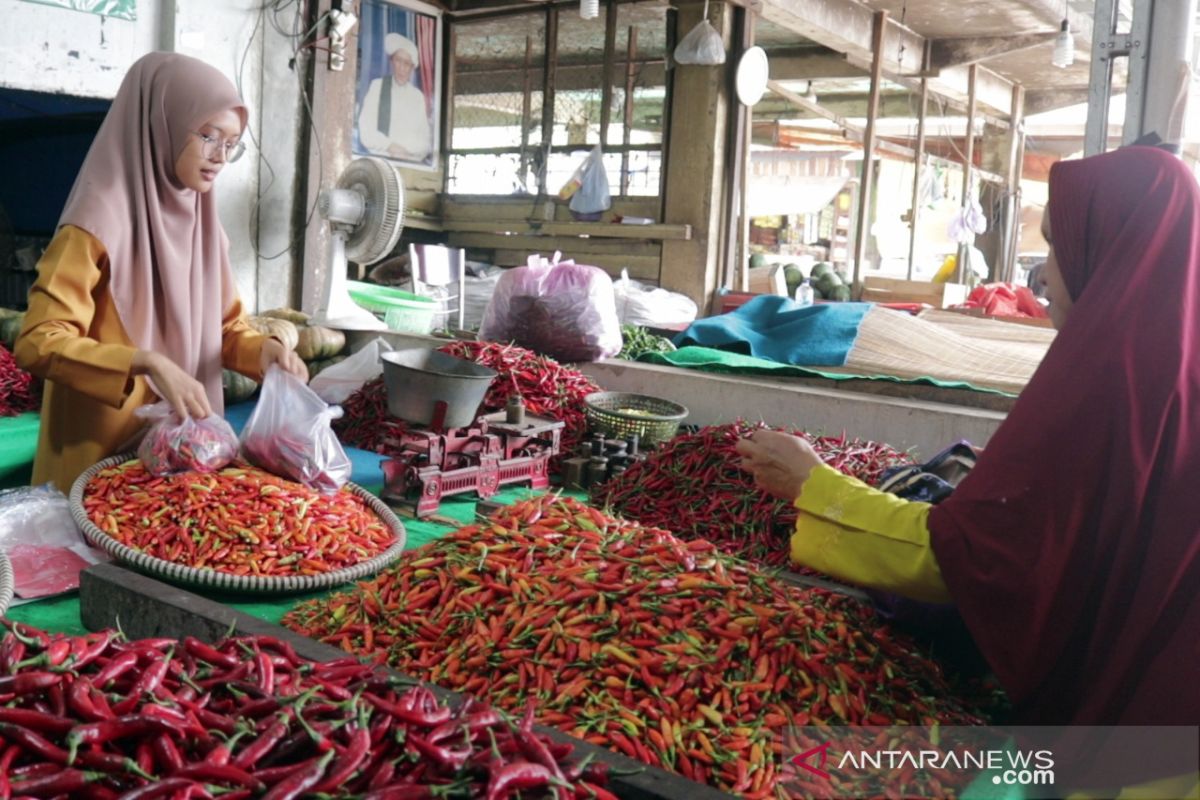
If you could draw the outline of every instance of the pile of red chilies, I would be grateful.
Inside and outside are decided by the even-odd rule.
[[[585,437],[587,428],[583,398],[600,389],[592,380],[578,371],[561,365],[552,359],[515,346],[495,343],[455,341],[440,348],[445,353],[495,369],[499,374],[492,382],[483,404],[486,413],[504,409],[510,396],[518,392],[523,399],[527,413],[565,422],[561,443],[564,454]],[[405,424],[388,414],[386,390],[381,379],[366,384],[343,404],[344,416],[332,424],[341,440],[350,445],[393,457],[400,455],[396,448]]]
[[[646,460],[630,466],[621,476],[592,488],[592,503],[648,526],[667,529],[684,539],[701,538],[714,542],[722,551],[768,566],[786,566],[789,556],[788,542],[798,514],[792,503],[769,496],[756,486],[751,475],[739,467],[741,459],[735,448],[738,441],[767,426],[740,421],[732,424],[706,427],[695,433],[678,436],[650,453]],[[884,444],[826,436],[816,436],[798,431],[789,432],[806,437],[827,464],[874,486],[886,468],[912,462],[907,455]]]
[[[612,799],[612,794],[594,784],[605,782],[603,766],[565,760],[572,749],[533,733],[528,717],[518,725],[484,705],[469,702],[454,710],[438,702],[428,688],[403,686],[376,669],[349,658],[323,664],[301,659],[287,643],[268,636],[231,638],[213,646],[193,638],[128,641],[110,631],[78,637],[53,636],[14,624],[0,646],[0,797],[73,797],[132,800],[162,797],[280,800],[312,795],[393,800],[419,800],[450,796],[504,798],[512,795]]]
[[[405,555],[396,566],[347,592],[305,603],[288,614],[285,626],[360,655],[385,653],[390,664],[411,675],[471,694],[499,708],[518,710],[534,698],[539,722],[704,783],[753,798],[766,798],[780,789],[783,733],[792,724],[979,724],[979,719],[953,699],[936,665],[922,658],[909,640],[895,637],[876,620],[873,610],[843,595],[791,587],[700,540],[684,542],[665,532],[613,519],[572,499],[545,495],[500,510],[493,517]],[[944,796],[943,787],[922,786],[918,796]]]
[[[189,472],[154,478],[137,459],[99,472],[85,487],[83,507],[94,525],[121,543],[154,557],[194,568],[247,576],[285,576],[318,574],[348,567],[379,555],[395,542],[395,534],[359,497],[344,489],[330,496],[248,465],[236,464],[214,473]]]
[[[0,417],[10,417],[29,411],[37,410],[40,405],[40,383],[29,373],[22,370],[18,367],[12,354],[5,346],[0,345]]]

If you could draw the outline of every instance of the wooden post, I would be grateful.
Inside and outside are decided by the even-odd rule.
[[[555,87],[557,57],[558,7],[551,4],[546,9],[545,44],[545,71],[543,85],[542,149],[545,155],[538,180],[538,190],[540,197],[547,194],[547,179],[554,127]]]
[[[1006,237],[1007,241],[1004,250],[1004,262],[996,272],[1003,281],[1010,282],[1014,279],[1017,253],[1020,240],[1021,196],[1021,180],[1023,172],[1024,129],[1023,123],[1025,92],[1024,87],[1018,84],[1014,86],[1011,114],[1011,123],[1007,177],[1009,193],[1006,206],[1008,211]]]
[[[671,118],[664,195],[664,223],[692,225],[691,240],[669,240],[663,242],[660,284],[665,288],[687,294],[705,310],[709,308],[719,281],[722,254],[720,230],[723,223],[724,182],[729,179],[725,171],[729,104],[727,70],[729,66],[680,65],[672,69]],[[703,3],[698,0],[683,0],[678,4],[677,29],[685,33],[701,21]],[[724,2],[712,5],[711,23],[727,43],[730,35],[730,6]]]
[[[320,190],[331,185],[349,164],[351,148],[351,120],[353,116],[357,57],[356,48],[347,47],[345,69],[338,71],[330,70],[325,55],[311,49],[297,67],[308,70],[311,77],[311,125],[306,124],[301,146],[307,148],[306,168],[301,174],[305,202],[303,212],[313,208]],[[317,214],[304,229],[304,272],[302,286],[302,309],[310,314],[315,312],[329,267],[329,225]],[[312,25],[330,11],[332,0],[319,0],[313,7],[313,17],[306,25]]]
[[[749,222],[746,218],[750,129],[752,110],[735,99],[736,69],[730,69],[728,73],[733,122],[729,127],[729,178],[725,188],[725,205],[727,209],[723,232],[725,243],[725,256],[721,282],[723,286],[744,292],[749,290],[749,281],[747,257],[749,230]],[[753,11],[738,6],[734,11],[733,40],[739,43],[738,54],[753,46]]]
[[[636,62],[638,50],[637,35],[637,26],[629,26],[627,35],[628,39],[625,83],[623,135],[622,140],[624,145],[628,146],[631,141],[631,132],[634,122],[634,103],[633,96],[636,78]],[[628,195],[629,181],[629,152],[627,148],[622,153],[622,161],[620,187],[620,196]]]
[[[613,74],[619,6],[617,0],[608,0],[606,12],[606,20],[603,71],[602,101],[600,128],[600,140],[602,147],[608,148],[608,133],[611,117]]]
[[[863,145],[863,159],[860,183],[855,252],[853,271],[853,293],[855,298],[861,297],[862,291],[861,273],[866,254],[874,176],[873,161],[876,133],[876,124],[882,80],[884,39],[888,15],[887,11],[879,11],[874,14],[872,69],[870,93],[868,103],[866,127]]]
[[[532,37],[527,35],[526,42],[522,87],[522,108],[520,165],[522,184],[527,190],[528,186],[525,181],[527,174],[527,168],[530,160],[529,143],[532,121],[531,117],[532,109],[531,95],[532,89]],[[452,30],[457,26],[451,25]]]
[[[910,237],[908,257],[907,279],[912,280],[914,271],[915,255],[921,186],[923,175],[926,140],[926,129],[928,98],[928,79],[922,78],[920,82],[920,103],[916,149],[914,157],[914,175],[911,210],[910,215]]]
[[[977,97],[976,93],[978,64],[973,64],[969,66],[968,89],[968,105],[966,123],[965,152],[965,162],[963,170],[961,209],[965,212],[970,206],[970,191],[974,161],[974,148],[975,140],[974,129],[977,106]],[[968,248],[964,243],[957,248],[955,281],[963,284],[967,271]]]

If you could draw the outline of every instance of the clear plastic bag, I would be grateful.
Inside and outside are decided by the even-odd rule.
[[[708,21],[708,4],[706,1],[703,13],[704,19],[699,23],[680,40],[674,52],[675,61],[679,64],[710,65],[724,64],[726,57],[726,51],[720,34]]]
[[[325,402],[333,404],[343,403],[356,391],[369,381],[382,376],[381,355],[394,349],[381,337],[375,339],[341,362],[327,368],[310,379],[309,388]]]
[[[596,145],[591,151],[584,162],[580,185],[570,198],[569,208],[578,214],[598,214],[609,209],[612,205],[609,185],[603,161],[603,153],[600,145]]]
[[[246,424],[241,437],[242,452],[249,462],[272,473],[301,483],[328,495],[337,492],[350,477],[353,466],[329,424],[343,414],[340,406],[329,406],[299,379],[273,364],[267,371],[258,403]]]
[[[229,422],[214,414],[198,421],[189,417],[180,420],[169,402],[161,401],[137,409],[134,414],[151,424],[137,449],[137,456],[152,475],[159,476],[188,471],[211,472],[221,469],[234,459],[238,452],[238,439]]]
[[[501,277],[485,312],[479,336],[488,341],[510,342],[566,362],[592,361],[616,355],[621,350],[622,340],[611,278],[601,268],[559,261],[559,252],[551,262],[535,254],[529,257],[527,266],[510,269]]]
[[[51,484],[18,488],[0,491],[0,547],[12,563],[16,596],[25,599],[43,597],[78,589],[80,571],[91,564],[107,560],[105,553],[88,547],[71,513],[68,498]]]
[[[622,277],[614,283],[614,292],[619,321],[623,324],[651,327],[675,327],[681,325],[688,325],[695,320],[698,312],[697,304],[687,296],[631,280],[627,270],[622,270]]]

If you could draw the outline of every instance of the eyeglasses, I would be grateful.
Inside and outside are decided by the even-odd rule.
[[[219,146],[226,162],[231,163],[236,161],[245,153],[245,144],[239,140],[222,140],[210,135],[196,131],[191,132],[202,141],[202,153],[205,158],[212,159],[217,152]]]

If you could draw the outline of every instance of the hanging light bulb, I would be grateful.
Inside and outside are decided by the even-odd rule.
[[[1062,21],[1060,31],[1054,42],[1051,62],[1055,67],[1064,68],[1074,64],[1074,41],[1069,29],[1069,21],[1065,16]]]
[[[807,88],[805,93],[803,96],[805,100],[814,103],[818,102],[818,97],[813,87],[813,83],[810,79],[807,84]]]
[[[582,19],[593,19],[599,16],[599,0],[581,0],[579,8],[579,14]]]

